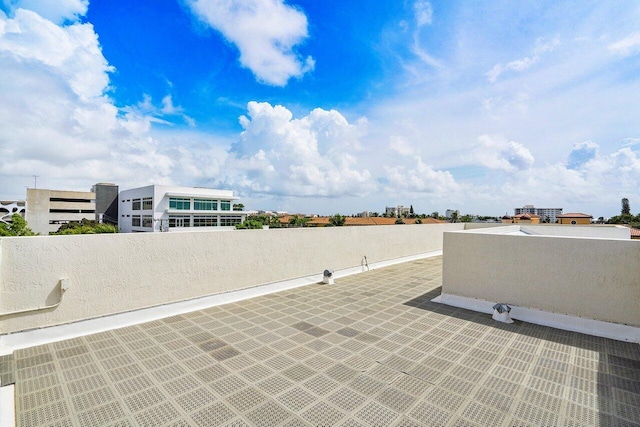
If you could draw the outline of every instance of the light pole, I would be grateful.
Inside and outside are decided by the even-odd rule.
[[[34,179],[34,189],[37,189],[37,177],[38,177],[37,175],[33,175]]]

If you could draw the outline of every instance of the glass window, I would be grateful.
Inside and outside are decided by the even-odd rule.
[[[133,216],[132,217],[132,226],[137,227],[141,226],[141,219],[140,215],[135,215]]]
[[[190,221],[190,216],[186,215],[170,215],[169,218],[169,227],[172,228],[189,227],[191,226]]]
[[[221,210],[226,211],[230,211],[231,209],[231,202],[227,200],[221,200]]]
[[[152,216],[148,215],[143,215],[142,218],[142,227],[150,228],[153,227],[153,223]]]
[[[194,210],[214,211],[217,210],[217,200],[199,199],[194,199]]]
[[[213,227],[218,226],[217,216],[203,216],[195,215],[193,221],[193,226],[196,227]]]
[[[224,216],[220,217],[220,225],[223,226],[234,226],[241,223],[241,217],[237,216]]]
[[[139,199],[133,199],[132,204],[132,210],[140,210],[141,208],[141,200]]]
[[[144,199],[143,197],[142,208],[144,210],[149,210],[153,209],[153,198],[151,197],[145,197]]]
[[[170,209],[181,210],[190,210],[190,199],[186,198],[172,198],[174,197],[170,198],[170,206],[169,204]]]

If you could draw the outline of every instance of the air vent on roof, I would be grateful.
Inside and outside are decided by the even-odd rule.
[[[334,284],[333,274],[333,270],[324,270],[323,277],[323,283],[326,284]]]
[[[492,318],[497,321],[505,323],[514,323],[510,316],[511,307],[504,303],[498,303],[493,306],[493,313]]]

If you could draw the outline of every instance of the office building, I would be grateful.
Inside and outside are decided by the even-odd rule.
[[[241,211],[233,211],[233,203],[239,198],[234,196],[232,191],[203,188],[167,186],[161,185],[152,185],[119,192],[119,231],[124,233],[135,232],[199,231],[232,229],[246,219],[246,213]]]

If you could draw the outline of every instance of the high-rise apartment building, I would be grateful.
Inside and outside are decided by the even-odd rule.
[[[514,208],[514,215],[530,214],[539,215],[541,223],[545,222],[554,223],[557,221],[557,216],[563,214],[563,208],[536,208],[532,205],[525,205],[521,208]]]

